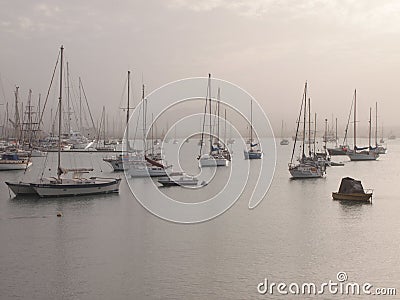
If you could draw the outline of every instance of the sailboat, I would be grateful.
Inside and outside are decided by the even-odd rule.
[[[383,146],[378,144],[378,105],[376,101],[375,112],[375,148],[371,148],[370,150],[374,150],[379,154],[386,154],[387,152],[387,148]]]
[[[345,134],[343,139],[343,143],[342,144],[338,146],[337,127],[337,117],[336,120],[336,146],[333,148],[327,148],[328,153],[332,156],[345,155],[349,149],[349,147],[347,143],[347,136],[350,120],[351,116],[351,112],[353,108],[353,105],[354,101],[352,101],[348,117],[348,119],[345,130]]]
[[[354,114],[353,112],[354,120],[353,134],[354,142],[354,149],[350,151],[351,150],[347,151],[347,155],[348,155],[351,161],[363,161],[376,160],[379,156],[379,155],[376,151],[372,150],[371,149],[371,111],[370,109],[369,130],[369,146],[360,148],[357,145],[356,131],[357,127],[356,126],[357,122],[356,117],[356,89],[354,92]]]
[[[176,134],[176,124],[174,127],[174,137],[173,144],[178,144],[178,142]]]
[[[284,123],[282,119],[281,135],[281,138],[280,145],[289,145],[289,140],[285,138],[284,137],[284,132],[283,134],[284,128]]]
[[[59,111],[58,120],[58,148],[57,171],[57,177],[45,178],[41,178],[37,183],[31,183],[17,182],[19,183],[5,182],[15,195],[33,194],[42,197],[78,196],[83,195],[119,192],[120,178],[112,178],[96,177],[84,178],[82,175],[91,171],[94,169],[85,168],[67,169],[61,167],[61,142],[62,98],[63,82],[62,78],[63,72],[63,46],[61,46],[60,53],[60,78],[59,82],[60,86],[59,90],[58,113]],[[70,179],[63,178],[62,174],[73,173],[72,178]]]
[[[209,74],[208,79],[206,102],[204,114],[203,125],[201,136],[201,140],[204,141],[206,116],[207,116],[207,103],[209,108],[209,129],[210,127],[209,137],[210,151],[206,154],[202,155],[203,144],[200,145],[200,152],[198,157],[199,163],[199,167],[229,166],[229,161],[224,154],[220,150],[218,146],[216,147],[213,146],[212,125],[212,113],[211,109],[212,105],[211,94],[211,74]],[[216,138],[219,140],[219,137]]]
[[[306,141],[305,139],[306,133],[306,125],[307,103],[307,81],[305,84],[302,102],[299,115],[297,121],[297,126],[295,139],[292,152],[291,160],[288,165],[290,173],[293,179],[317,178],[325,176],[326,170],[326,165],[325,161],[320,161],[316,155],[311,150],[311,144],[310,111],[309,107],[309,120],[308,124],[309,128],[309,136],[308,134],[309,142],[308,141],[309,148],[309,152],[307,157],[305,150]],[[302,116],[303,104],[304,106],[303,121],[302,144],[302,153],[297,163],[293,163],[294,154],[299,134],[299,129],[301,114]]]
[[[260,144],[258,143],[253,143],[253,133],[252,114],[253,116],[252,109],[252,104],[253,100],[251,98],[250,105],[251,109],[249,110],[251,111],[250,116],[250,149],[244,151],[244,155],[245,159],[261,159],[263,155],[263,152],[258,148],[254,149]]]
[[[115,171],[124,171],[128,166],[131,160],[135,161],[137,158],[137,154],[135,153],[131,153],[127,152],[129,153],[122,153],[116,156],[109,157],[103,158],[103,161],[107,162],[113,169]],[[128,71],[127,76],[127,98],[126,119],[126,128],[129,132],[128,124],[129,126],[130,109],[131,111],[130,104],[130,77],[131,73],[132,72]],[[129,145],[129,141],[127,138],[127,149],[129,152],[130,148]],[[128,131],[127,133],[127,137],[128,135]]]
[[[151,146],[151,153],[147,153],[146,136],[146,130],[147,126],[146,122],[147,104],[147,99],[145,99],[145,95],[144,84],[142,87],[142,102],[144,103],[143,108],[143,145],[144,149],[143,153],[135,156],[137,157],[133,160],[130,160],[128,164],[127,173],[131,178],[144,177],[163,177],[168,175],[172,170],[172,165],[168,165],[164,164],[163,160],[160,153],[154,153],[154,141],[153,136],[154,122],[151,131]]]

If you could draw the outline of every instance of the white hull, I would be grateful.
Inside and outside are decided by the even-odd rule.
[[[349,157],[351,161],[365,161],[376,160],[379,156],[380,155],[376,152],[372,151],[354,152],[348,152],[347,154]]]
[[[32,162],[27,163],[25,162],[11,162],[3,161],[3,163],[0,159],[0,171],[13,170],[24,170],[28,168],[32,165]]]
[[[227,159],[223,158],[217,158],[207,157],[205,158],[200,158],[199,162],[199,166],[202,167],[213,167],[218,166],[216,167],[223,166],[227,166],[229,165],[229,161]]]
[[[32,150],[31,154],[29,155],[32,157],[45,157],[47,154],[47,152],[38,150]]]
[[[22,183],[24,182],[15,183],[5,182],[7,185],[16,196],[21,195],[37,195],[35,190],[31,185],[30,183]]]
[[[168,169],[161,168],[157,167],[145,166],[131,166],[128,170],[127,168],[127,173],[131,178],[150,177],[160,177],[167,176]]]
[[[325,172],[319,167],[311,165],[305,164],[300,164],[289,168],[289,171],[292,176],[292,178],[298,179],[305,178],[320,178],[324,176]]]
[[[38,196],[43,197],[52,197],[75,196],[95,194],[110,193],[118,192],[119,190],[120,179],[98,179],[90,182],[81,182],[73,180],[65,183],[54,183],[34,184],[32,185]]]

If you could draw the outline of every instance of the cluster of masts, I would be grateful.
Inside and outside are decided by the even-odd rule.
[[[297,121],[296,136],[295,134],[293,149],[289,166],[289,172],[293,178],[316,178],[326,176],[326,166],[338,165],[342,166],[345,163],[335,163],[331,161],[331,156],[338,155],[347,155],[351,161],[369,161],[378,159],[380,154],[385,154],[387,150],[385,146],[378,144],[378,112],[377,114],[378,106],[376,102],[375,111],[375,145],[372,145],[372,107],[369,111],[369,131],[368,146],[363,147],[359,147],[357,139],[357,123],[356,110],[357,104],[356,89],[354,95],[346,128],[343,143],[338,146],[337,129],[337,118],[336,121],[336,133],[329,133],[328,128],[327,119],[325,119],[325,132],[323,138],[323,150],[319,152],[316,149],[316,140],[315,136],[316,130],[316,113],[314,119],[314,129],[311,128],[311,100],[307,96],[307,90],[308,86],[306,81],[299,114]],[[353,149],[349,147],[347,140],[350,118],[353,109]],[[294,159],[296,146],[299,142],[300,154],[296,162]],[[327,147],[327,142],[333,142],[337,145],[331,148]],[[289,144],[281,141],[281,145]],[[384,142],[382,138],[380,143]]]

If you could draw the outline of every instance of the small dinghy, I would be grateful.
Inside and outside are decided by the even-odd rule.
[[[333,191],[332,196],[334,200],[359,201],[362,202],[370,202],[372,199],[372,194],[373,194],[371,189],[364,190],[361,181],[348,177],[344,177],[346,178],[342,178],[338,193],[334,192]]]

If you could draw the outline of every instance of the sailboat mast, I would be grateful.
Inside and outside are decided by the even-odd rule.
[[[211,109],[212,105],[211,100],[211,74],[209,74],[208,81],[208,86],[209,104],[209,115],[210,131],[209,129],[210,135],[210,152],[214,151],[213,150],[212,139],[212,118]]]
[[[369,151],[371,148],[371,122],[372,124],[371,119],[372,109],[370,106],[369,121]]]
[[[58,118],[58,163],[57,172],[58,178],[60,181],[60,177],[62,173],[61,170],[61,130],[62,110],[62,84],[63,64],[63,52],[64,48],[65,47],[61,46],[60,71],[60,81],[59,94],[58,113],[59,113]]]
[[[309,138],[308,143],[309,155],[311,158],[311,106],[310,101],[311,101],[309,97],[308,100],[309,103],[308,108],[308,116],[309,122],[308,126],[309,132]],[[315,133],[314,136],[315,138]]]
[[[103,117],[102,115],[103,121],[102,119],[103,125],[103,146],[105,147],[106,134],[105,119],[105,106],[103,106],[103,114],[102,112]]]
[[[227,135],[227,130],[226,132],[227,127],[226,118],[226,108],[224,111],[224,142],[225,146],[227,143],[227,139],[226,141]]]
[[[353,128],[354,128],[353,132],[354,134],[353,133],[354,137],[353,135],[354,143],[354,151],[356,151],[356,89],[354,92],[354,123]]]
[[[335,120],[335,135],[336,147],[338,147],[338,142],[337,127],[337,117]]]
[[[18,92],[19,88],[20,87],[16,86],[15,97],[15,108],[14,125],[14,130],[15,138],[17,139],[19,136],[19,129],[20,123],[19,116],[18,99]]]
[[[303,127],[302,150],[302,158],[306,157],[305,156],[305,138],[306,126],[306,122],[307,104],[307,82],[305,83],[304,98],[304,106],[303,123]]]
[[[130,148],[129,139],[129,124],[130,106],[130,71],[128,71],[128,77],[127,98],[127,107],[126,124],[126,138],[127,150],[128,152]]]
[[[71,129],[70,116],[70,91],[69,74],[69,64],[67,60],[66,64],[67,72],[67,119],[67,135],[70,136]]]
[[[325,133],[324,146],[325,150],[327,147],[326,148],[327,144],[327,138],[328,124],[328,120],[329,119],[325,118],[325,131],[324,135]]]
[[[81,79],[79,76],[79,133],[80,131],[83,135],[82,124],[82,105],[81,84]]]
[[[252,119],[253,112],[252,114],[252,102],[253,102],[251,98],[251,105],[250,109],[251,107],[250,111],[251,109],[250,120],[250,147],[252,150],[253,146],[253,134],[252,136],[253,132]]]
[[[147,148],[146,141],[146,109],[144,96],[145,94],[145,87],[143,83],[142,86],[142,95],[143,113],[143,150],[146,155]]]
[[[220,89],[218,86],[217,99],[217,141],[219,145],[220,131],[220,122],[219,118],[220,114]]]
[[[314,156],[315,156],[316,150],[316,139],[317,123],[317,113],[315,113],[314,118],[314,134],[313,149]]]
[[[375,124],[375,146],[378,147],[378,105],[376,101],[376,109]]]

